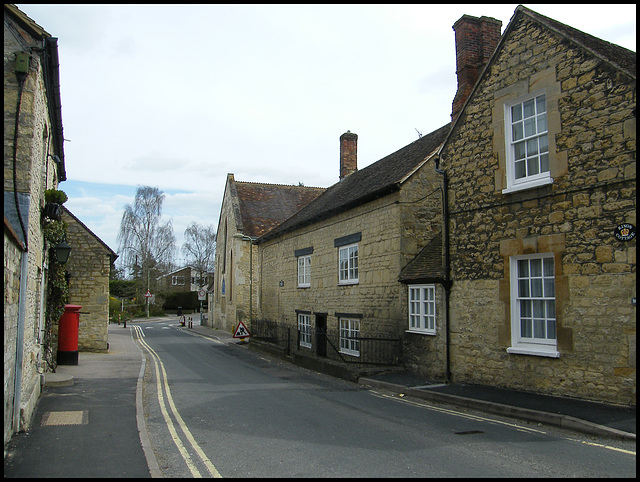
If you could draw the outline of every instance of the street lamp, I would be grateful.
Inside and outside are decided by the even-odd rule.
[[[55,256],[58,262],[63,265],[67,263],[72,248],[66,241],[65,237],[59,244],[54,247]]]
[[[250,242],[250,264],[249,262],[250,278],[249,309],[249,322],[251,327],[252,321],[253,306],[252,301],[252,294],[253,290],[252,285],[253,276],[252,261],[252,254],[253,238],[250,237],[241,233],[234,233],[233,238],[239,239]]]

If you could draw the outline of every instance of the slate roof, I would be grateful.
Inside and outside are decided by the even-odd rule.
[[[281,224],[258,239],[257,244],[288,232],[333,216],[398,190],[403,181],[425,162],[440,146],[449,131],[450,123],[442,127],[387,156],[361,170],[357,171],[330,187],[305,207]]]
[[[296,213],[323,192],[324,188],[233,181],[238,204],[240,220],[242,224],[238,226],[238,230],[249,237],[256,238],[265,234]]]
[[[431,240],[400,273],[399,280],[408,284],[422,282],[444,282],[445,278],[445,270],[442,253],[442,235],[439,231]]]
[[[5,228],[15,239],[18,243],[22,251],[26,250],[27,246],[27,241],[23,232],[15,202],[14,192],[10,191],[4,191],[4,201],[3,205],[4,211],[4,222]],[[29,202],[30,198],[26,193],[17,193],[19,211],[23,226],[28,229]]]

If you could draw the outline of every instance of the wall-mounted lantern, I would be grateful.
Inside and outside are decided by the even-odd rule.
[[[54,247],[55,256],[58,262],[63,265],[67,263],[72,248],[66,241],[64,238],[59,244]]]

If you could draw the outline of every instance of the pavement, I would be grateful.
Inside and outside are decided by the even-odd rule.
[[[111,323],[109,327],[109,350],[105,353],[79,353],[77,366],[59,365],[55,373],[45,373],[44,384],[28,431],[15,434],[5,448],[4,465],[4,477],[150,477],[150,471],[141,442],[138,421],[139,410],[137,392],[143,364],[143,358],[128,329]]]
[[[47,373],[30,429],[26,432],[15,434],[5,448],[4,477],[162,477],[151,448],[142,415],[141,394],[145,360],[133,339],[129,329],[117,324],[109,324],[109,349],[107,353],[79,353],[78,366],[59,365],[55,373]],[[383,389],[402,395],[558,427],[598,437],[636,441],[636,409],[561,397],[554,397],[471,384],[441,384],[404,371],[393,371],[359,378],[358,384]],[[248,345],[226,332],[200,325],[198,314],[182,330],[230,344]],[[132,323],[177,320],[176,316],[136,320]]]

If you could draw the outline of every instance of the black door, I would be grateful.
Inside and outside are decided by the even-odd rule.
[[[315,317],[316,348],[316,355],[326,357],[326,341],[327,319],[327,314],[316,314]]]

